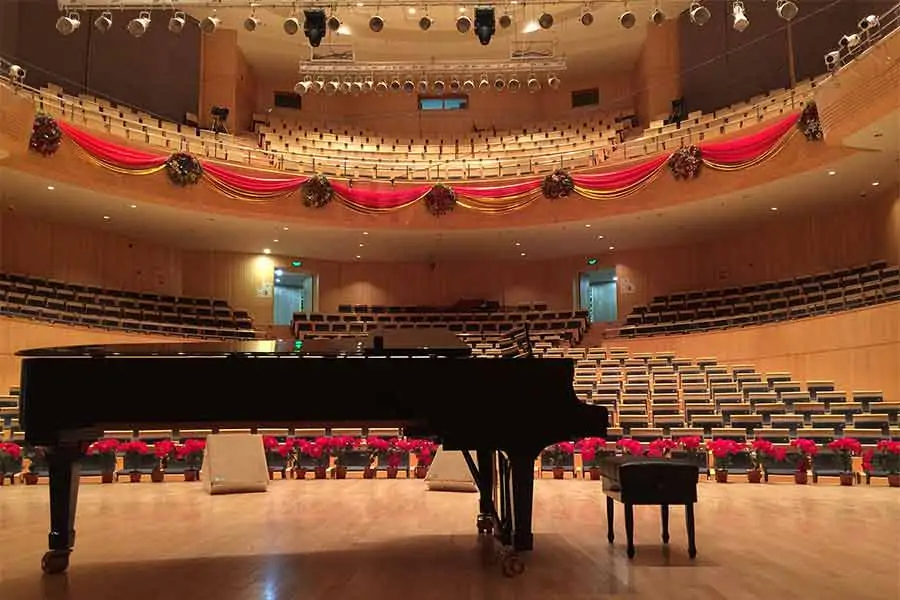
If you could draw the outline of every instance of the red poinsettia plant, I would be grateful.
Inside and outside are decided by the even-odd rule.
[[[436,444],[430,440],[420,439],[410,441],[410,450],[417,460],[417,466],[422,466],[427,467],[431,465],[437,448]]]
[[[701,446],[702,444],[702,438],[699,436],[684,436],[678,438],[675,440],[676,446],[682,448],[687,453],[690,458],[701,454],[702,450]]]
[[[15,473],[21,470],[22,458],[22,449],[18,444],[11,442],[0,442],[0,479],[5,475]]]
[[[161,440],[156,442],[155,443],[153,449],[154,454],[158,461],[158,468],[165,469],[169,460],[176,454],[176,446],[174,442],[170,440]]]
[[[775,445],[770,441],[765,439],[757,438],[750,445],[750,456],[753,469],[758,471],[765,467],[765,465],[777,459],[778,452]],[[785,454],[784,449],[781,449],[781,457]]]
[[[176,447],[175,455],[177,460],[184,462],[186,470],[194,471],[198,471],[201,467],[206,444],[205,440],[195,439],[188,439]]]
[[[600,466],[600,462],[604,454],[607,443],[603,438],[590,437],[580,440],[576,445],[576,449],[580,452],[582,460],[583,466],[587,468],[596,468]]]
[[[149,453],[149,447],[145,442],[138,440],[132,440],[119,445],[119,451],[123,453],[124,457],[124,466],[125,470],[134,472],[140,470],[140,465],[141,457]]]
[[[886,440],[882,440],[877,443],[875,448],[867,450],[863,456],[863,470],[870,473],[876,469],[884,472],[892,476],[896,476],[900,475],[900,441]]]
[[[413,447],[409,440],[398,438],[394,438],[390,440],[390,446],[384,457],[388,467],[399,468],[403,461],[403,457],[409,454]]]
[[[329,463],[328,442],[328,438],[323,437],[312,440],[301,438],[297,438],[293,440],[293,447],[295,464],[299,464],[303,456],[310,458],[318,467],[327,467]]]
[[[853,457],[858,456],[862,454],[862,444],[855,438],[846,437],[833,440],[827,444],[828,449],[832,450],[838,457],[841,464],[841,468],[844,473],[852,473],[853,469]]]
[[[376,461],[383,463],[387,463],[387,456],[391,449],[391,442],[388,440],[377,436],[375,437],[368,437],[365,441],[365,447],[368,453],[368,462],[369,466],[375,465]]]
[[[271,465],[280,461],[282,464],[286,464],[287,460],[291,456],[293,444],[292,440],[288,439],[283,443],[273,436],[263,436],[263,444],[265,451],[267,464]]]
[[[672,450],[676,448],[676,442],[667,438],[659,438],[650,442],[647,453],[647,457],[664,458],[668,458],[670,455]]]
[[[559,442],[561,443],[554,444],[544,449],[541,456],[547,461],[550,466],[557,467],[562,467],[568,459],[565,457],[574,455],[575,449],[575,444],[571,442]]]
[[[707,448],[713,455],[716,471],[727,471],[731,464],[733,456],[745,449],[745,445],[734,440],[721,438],[711,440],[707,442]]]
[[[90,456],[97,456],[100,462],[102,471],[110,473],[115,472],[117,458],[116,454],[120,444],[116,439],[102,439],[92,443],[88,448],[86,453]]]
[[[640,456],[644,454],[644,449],[641,443],[631,438],[623,438],[618,441],[616,445],[623,453],[623,454],[635,456]]]
[[[799,472],[807,472],[811,467],[812,458],[818,453],[818,447],[814,440],[803,438],[799,438],[791,441],[790,446],[796,449],[798,453],[798,458],[795,469]]]
[[[324,439],[324,444],[327,453],[335,458],[335,466],[347,466],[348,455],[359,448],[360,439],[350,436],[333,436]],[[323,441],[321,438],[316,443]]]

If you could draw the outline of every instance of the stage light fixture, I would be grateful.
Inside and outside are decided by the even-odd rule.
[[[283,28],[284,32],[289,35],[295,35],[299,32],[301,28],[299,20],[296,16],[291,16],[284,21]]]
[[[506,80],[501,76],[497,76],[494,81],[493,86],[496,91],[503,91],[506,87]]]
[[[429,30],[433,24],[433,20],[430,16],[426,15],[419,19],[418,24],[420,30],[425,31]]]
[[[371,31],[376,33],[380,33],[384,29],[385,23],[384,18],[378,15],[376,15],[371,17],[368,24]]]
[[[462,85],[459,79],[454,77],[450,81],[448,86],[451,93],[459,93],[460,89],[461,89]]]
[[[350,92],[356,95],[363,92],[364,86],[362,82],[356,81],[350,84]]]
[[[253,32],[257,29],[261,22],[256,16],[251,14],[244,21],[243,26],[245,30],[249,32]]]
[[[429,87],[428,81],[422,78],[417,84],[417,90],[419,94],[424,94],[428,93]]]
[[[626,29],[630,29],[634,27],[636,23],[637,19],[635,14],[631,10],[627,10],[618,17],[618,21],[621,27]]]
[[[468,79],[463,82],[462,87],[463,91],[467,92],[471,92],[475,90],[476,86],[474,81],[470,79]]]
[[[538,22],[539,26],[543,29],[549,29],[553,26],[554,22],[554,17],[550,14],[545,12],[540,15]]]
[[[739,32],[745,31],[749,27],[750,22],[746,15],[743,3],[741,0],[735,0],[732,5],[733,25],[733,29]]]
[[[507,87],[509,91],[514,92],[518,91],[521,87],[521,82],[513,75],[507,82]]]
[[[432,83],[432,88],[435,93],[439,94],[443,94],[445,90],[446,86],[445,81],[438,79]]]
[[[535,92],[539,90],[541,86],[539,81],[534,75],[530,75],[527,81],[527,87],[530,92]]]
[[[587,26],[592,25],[594,21],[594,17],[592,13],[586,5],[582,10],[581,14],[579,19],[582,25]]]
[[[168,26],[168,30],[172,33],[181,33],[185,25],[187,19],[184,12],[178,11],[169,20]]]
[[[411,93],[415,91],[415,83],[410,79],[408,79],[403,82],[402,89],[405,93]]]
[[[490,7],[475,8],[475,34],[481,44],[485,46],[489,44],[496,30],[496,21],[494,8]]]
[[[337,80],[332,80],[324,84],[324,90],[326,94],[335,94],[338,90],[341,83]]]
[[[95,19],[94,24],[95,29],[100,32],[104,33],[108,32],[111,27],[112,23],[112,14],[108,11],[103,11],[100,16]]]
[[[63,35],[70,35],[76,31],[81,25],[79,14],[75,12],[70,12],[66,15],[58,17],[55,25],[58,32]]]
[[[129,21],[129,22],[126,28],[129,33],[134,37],[138,38],[143,36],[149,28],[151,23],[151,16],[149,11],[140,11],[139,16]]]
[[[391,91],[392,91],[396,92],[401,90],[402,89],[402,85],[399,79],[396,78],[391,81],[389,86]]]
[[[486,75],[482,75],[479,81],[478,86],[479,91],[485,91],[489,89],[491,85],[489,80],[488,80]]]
[[[375,88],[376,93],[386,93],[389,89],[388,83],[384,81],[380,81],[375,84],[374,90]]]
[[[696,1],[691,3],[689,10],[689,14],[691,22],[698,26],[702,26],[709,22],[711,15],[710,11],[698,1]]]
[[[777,0],[776,5],[776,11],[779,17],[784,20],[789,21],[796,17],[799,12],[797,4],[790,0]]]
[[[860,20],[859,25],[858,24],[860,30],[865,31],[879,27],[880,23],[878,16],[874,15],[870,15]]]
[[[344,81],[339,84],[338,91],[342,94],[349,94],[351,91],[351,83],[347,81]]]
[[[858,34],[844,35],[839,41],[839,47],[846,49],[851,49],[856,47],[861,43],[861,39]]]
[[[200,28],[203,33],[208,35],[214,33],[221,22],[221,19],[214,15],[207,17],[200,22]]]
[[[304,22],[303,29],[304,35],[308,40],[311,47],[319,47],[326,34],[326,18],[325,11],[321,9],[306,9],[304,12]]]
[[[504,29],[509,28],[512,24],[512,17],[508,14],[504,14],[498,20],[500,27]]]
[[[827,69],[831,71],[840,66],[841,60],[839,51],[833,51],[826,54],[824,58]]]
[[[365,92],[372,92],[375,84],[373,80],[369,78],[362,82],[362,91]]]
[[[457,18],[456,23],[456,28],[459,33],[464,34],[470,30],[472,26],[472,22],[470,18],[466,15],[462,15]]]
[[[661,9],[657,8],[651,12],[650,18],[650,22],[655,25],[660,26],[665,22],[666,18],[664,13]]]
[[[342,21],[336,15],[332,15],[327,18],[326,25],[328,30],[334,32],[338,32],[342,24]]]
[[[301,96],[306,94],[311,90],[312,86],[312,81],[302,81],[297,83],[294,87],[294,91],[297,95],[301,95]]]
[[[8,72],[9,77],[16,83],[22,83],[27,75],[27,71],[22,67],[14,64],[9,67]]]
[[[325,84],[323,79],[319,78],[312,82],[312,90],[317,93],[319,93],[323,91]]]
[[[551,75],[548,79],[548,86],[554,90],[558,90],[561,82],[559,78],[555,75]]]

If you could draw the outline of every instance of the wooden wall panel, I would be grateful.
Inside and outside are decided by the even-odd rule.
[[[795,321],[715,332],[626,340],[615,340],[614,345],[628,348],[632,352],[650,352],[673,351],[679,356],[694,358],[712,356],[722,362],[734,364],[752,364],[761,372],[789,371],[796,380],[830,379],[835,381],[838,390],[860,390],[881,389],[885,394],[885,400],[900,401],[900,301],[879,306]]]

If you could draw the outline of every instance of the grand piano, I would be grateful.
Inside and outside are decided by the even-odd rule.
[[[477,531],[492,535],[502,545],[504,574],[516,575],[525,569],[516,552],[532,550],[533,465],[542,448],[561,441],[605,434],[609,417],[605,408],[580,403],[573,390],[574,363],[568,359],[535,359],[526,348],[520,359],[476,359],[457,335],[445,329],[386,331],[356,338],[296,341],[242,341],[57,347],[22,351],[20,408],[26,443],[47,448],[51,516],[48,551],[40,563],[47,574],[65,572],[74,544],[80,461],[88,445],[102,436],[104,430],[263,427],[397,426],[410,436],[432,436],[448,449],[463,450],[480,492]]]

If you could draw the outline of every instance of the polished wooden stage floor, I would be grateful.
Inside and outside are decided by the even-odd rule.
[[[527,558],[528,572],[517,579],[505,579],[480,546],[475,531],[476,495],[426,492],[422,482],[413,480],[276,481],[265,494],[209,497],[198,483],[81,485],[77,546],[67,576],[42,576],[38,563],[47,543],[47,486],[0,488],[0,597],[12,600],[147,600],[151,599],[270,600],[379,600],[389,598],[503,600],[507,599],[580,600],[591,598],[726,600],[824,598],[887,600],[900,597],[900,491],[883,487],[794,486],[702,483],[697,511],[698,559],[687,559],[682,509],[672,508],[670,549],[660,547],[657,508],[638,507],[635,516],[637,557],[627,560],[621,528],[614,547],[606,542],[604,503],[597,482],[543,480],[536,483],[536,551]],[[620,511],[616,527],[624,526]]]

